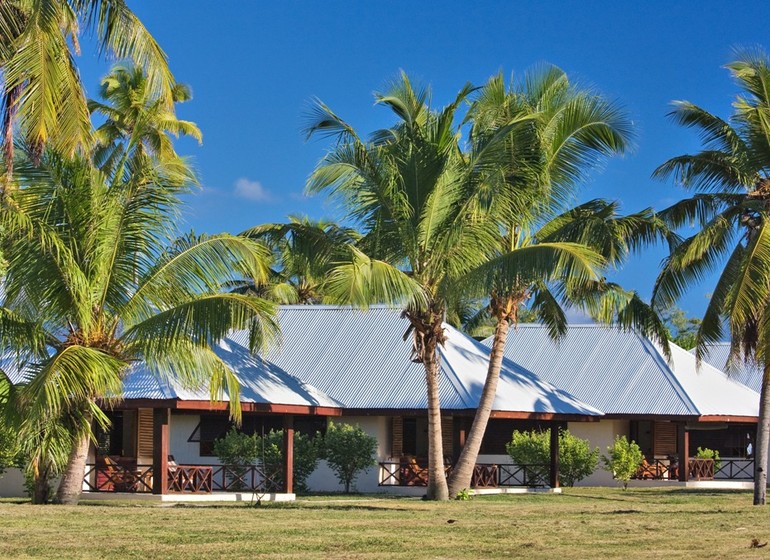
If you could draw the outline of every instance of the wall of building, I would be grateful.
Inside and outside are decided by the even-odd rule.
[[[602,420],[598,422],[568,422],[568,429],[574,435],[589,441],[592,448],[599,448],[600,456],[606,454],[608,446],[612,445],[616,436],[628,436],[629,424],[628,420]],[[612,486],[618,484],[612,477],[611,473],[601,468],[601,458],[599,464],[593,474],[576,484],[576,486]]]
[[[0,476],[0,497],[8,498],[27,497],[27,494],[24,487],[24,483],[25,481],[23,472],[21,469],[13,468],[8,468]]]
[[[178,464],[219,464],[217,457],[200,457],[200,444],[197,442],[188,442],[188,440],[200,422],[200,415],[194,414],[181,414],[172,412],[170,420],[170,434],[169,451]]]
[[[367,433],[377,438],[377,461],[387,461],[390,457],[390,447],[389,432],[390,418],[382,416],[364,416],[360,417],[346,417],[332,420],[336,422],[342,422],[354,425],[358,425]],[[344,490],[344,486],[339,483],[335,474],[325,461],[320,461],[317,470],[308,478],[308,485],[313,491],[324,492],[336,492]],[[354,484],[356,491],[366,493],[384,492],[385,488],[379,486],[379,466],[374,466],[361,473]]]

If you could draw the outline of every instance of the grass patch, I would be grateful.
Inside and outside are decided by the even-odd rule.
[[[88,505],[75,508],[0,502],[0,558],[179,558],[184,560],[247,558],[508,558],[627,558],[631,557],[666,558],[728,557],[763,558],[768,548],[750,549],[752,539],[770,541],[770,509],[751,506],[751,493],[646,489],[575,489],[565,489],[564,494],[536,494],[478,497],[466,502],[432,503],[410,498],[320,496],[290,504],[191,506],[162,507],[140,503],[128,507],[111,504]]]

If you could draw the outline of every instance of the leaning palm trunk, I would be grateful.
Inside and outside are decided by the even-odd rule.
[[[73,444],[66,467],[62,475],[58,488],[56,496],[56,502],[63,505],[77,505],[81,496],[89,448],[91,440],[90,435],[90,430],[85,430],[77,433],[73,440]],[[90,423],[90,416],[88,419]]]
[[[449,480],[449,494],[454,497],[466,488],[470,488],[474,469],[478,456],[496,395],[505,346],[509,330],[509,323],[507,318],[502,318],[497,321],[487,374],[475,417],[463,448]]]
[[[428,439],[429,443],[428,464],[429,478],[427,492],[427,498],[431,500],[449,500],[449,494],[445,472],[443,447],[439,392],[439,379],[440,371],[436,348],[436,341],[432,339],[426,342],[424,365],[426,374],[428,405]]]
[[[770,413],[770,360],[766,359],[763,372],[763,379],[761,388],[760,405],[757,433],[755,461],[754,484],[754,505],[765,505],[766,501],[767,481],[768,449],[770,445],[770,427],[768,419],[768,413]]]
[[[50,475],[51,465],[41,465],[39,461],[34,467],[32,501],[33,504],[47,504],[50,500],[51,496],[50,495],[51,490],[50,483]]]

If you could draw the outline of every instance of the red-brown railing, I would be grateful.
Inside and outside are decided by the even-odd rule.
[[[168,479],[168,491],[174,493],[248,492],[282,492],[282,472],[267,472],[259,465],[240,466],[228,465],[169,465],[167,473]],[[112,492],[147,493],[152,492],[153,478],[153,470],[151,465],[139,465],[135,466],[88,464],[84,478],[84,488],[92,492]]]
[[[548,485],[550,469],[548,465],[481,464],[477,464],[474,468],[471,484],[472,488],[489,488],[519,486],[535,487]],[[379,486],[427,486],[428,480],[428,469],[414,462],[380,462]],[[445,465],[446,473],[451,474],[451,465]]]
[[[168,467],[168,478],[169,482],[168,487],[169,492],[192,493],[208,493],[212,492],[212,478],[213,468],[210,466],[177,465]]]
[[[651,463],[645,459],[635,474],[630,478],[640,480],[677,480],[679,475],[678,472],[678,467],[667,460],[653,459]]]
[[[88,491],[97,492],[113,492],[146,493],[152,491],[152,482],[153,470],[151,465],[144,465],[128,466],[116,464],[105,465],[101,464],[87,464],[84,479],[84,484]]]

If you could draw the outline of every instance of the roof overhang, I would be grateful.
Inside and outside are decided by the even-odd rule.
[[[209,412],[228,411],[230,402],[224,401],[167,399],[125,399],[112,408],[117,409],[160,408],[166,408],[174,410]],[[245,402],[240,404],[242,412],[255,412],[262,413],[325,416],[342,416],[342,408],[307,405],[260,403]]]

